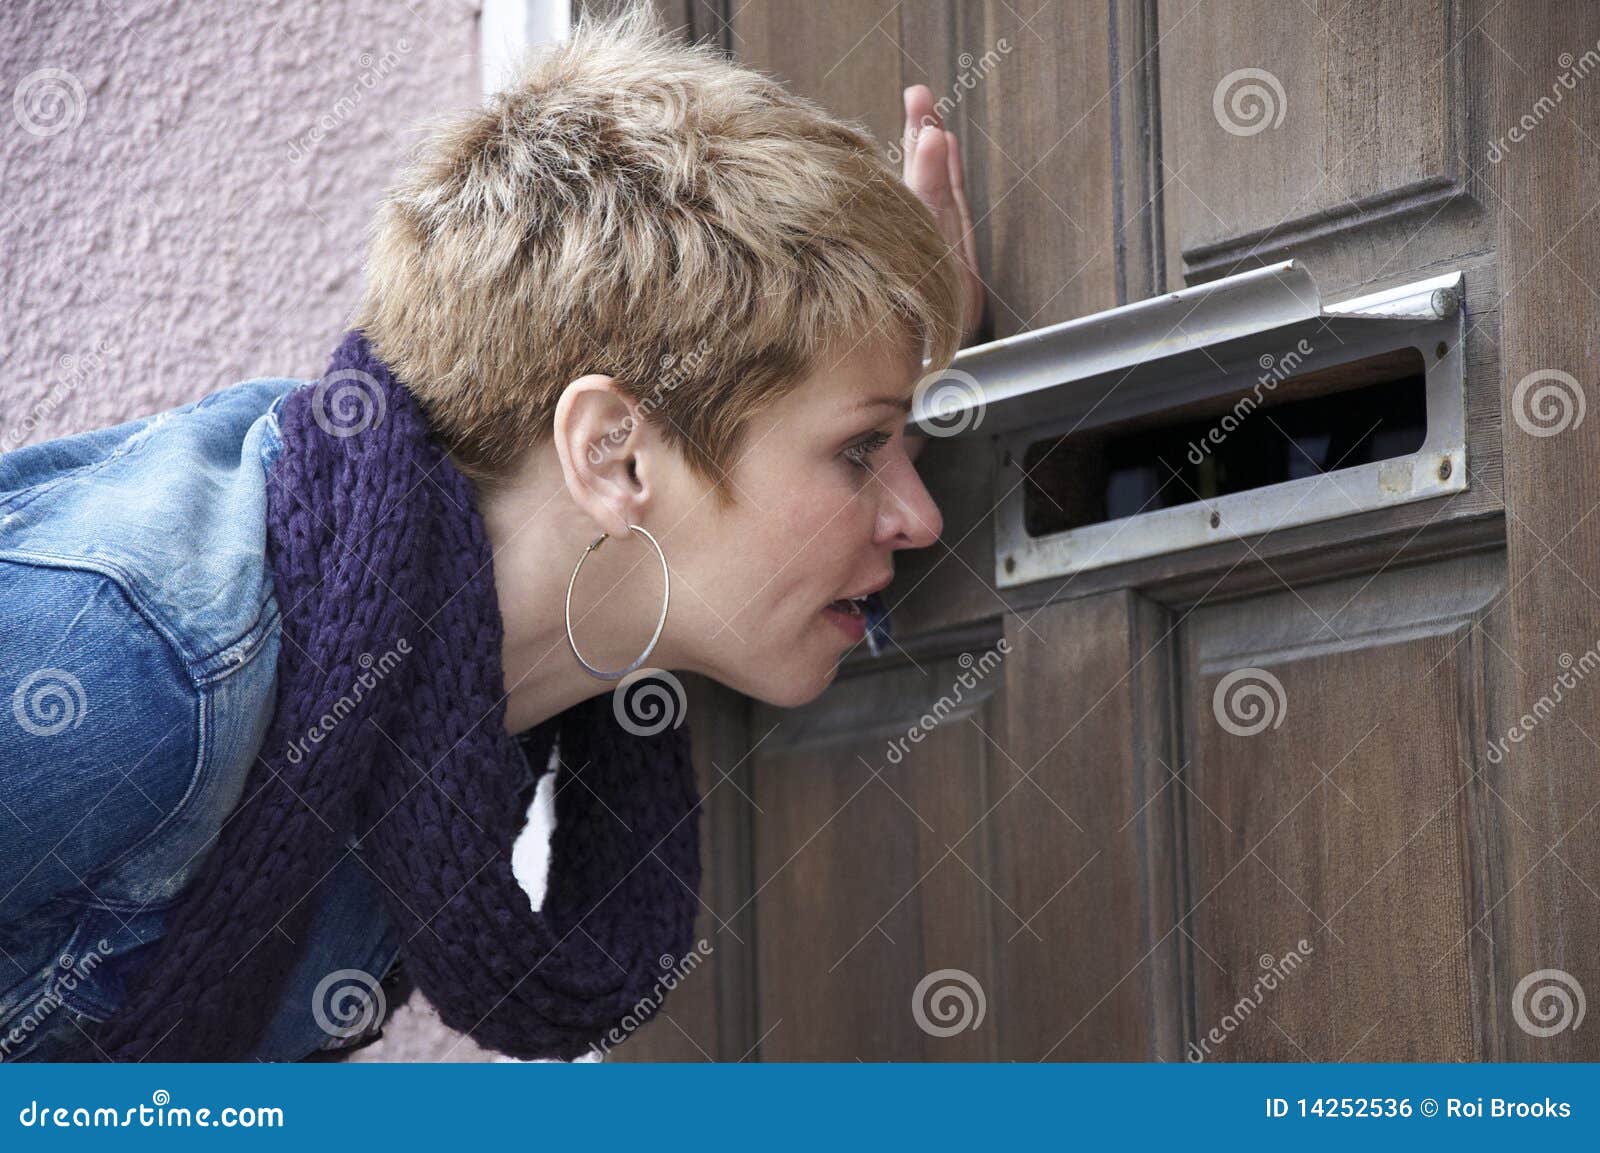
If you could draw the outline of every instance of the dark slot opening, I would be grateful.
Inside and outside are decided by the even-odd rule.
[[[1417,350],[1407,349],[1334,369],[1281,380],[1265,390],[1254,380],[1249,390],[1132,421],[1069,433],[1031,443],[1025,455],[1024,527],[1030,536],[1040,536],[1409,454],[1424,444],[1427,422],[1424,364]]]

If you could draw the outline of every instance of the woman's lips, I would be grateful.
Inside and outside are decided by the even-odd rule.
[[[823,615],[835,624],[853,643],[861,641],[865,637],[866,625],[865,616],[858,607],[847,609],[841,607],[841,601],[831,603],[822,610]]]

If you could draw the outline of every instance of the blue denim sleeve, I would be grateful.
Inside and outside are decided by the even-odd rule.
[[[133,607],[114,580],[96,571],[0,559],[0,816],[0,924],[16,921],[45,902],[61,896],[93,901],[95,877],[154,834],[179,806],[194,780],[200,736],[200,699],[186,671],[163,636]]]

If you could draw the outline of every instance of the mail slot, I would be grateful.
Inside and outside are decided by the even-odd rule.
[[[996,453],[995,581],[1004,587],[1441,496],[1466,489],[1462,275],[1458,272],[1325,306],[1305,266],[1291,261],[963,351],[948,373],[924,382],[914,403],[911,426],[931,436],[987,437]]]

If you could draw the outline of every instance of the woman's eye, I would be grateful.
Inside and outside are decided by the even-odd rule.
[[[871,467],[870,459],[873,453],[885,446],[891,438],[888,434],[880,431],[872,434],[853,444],[844,450],[844,455],[856,467],[870,471]]]

